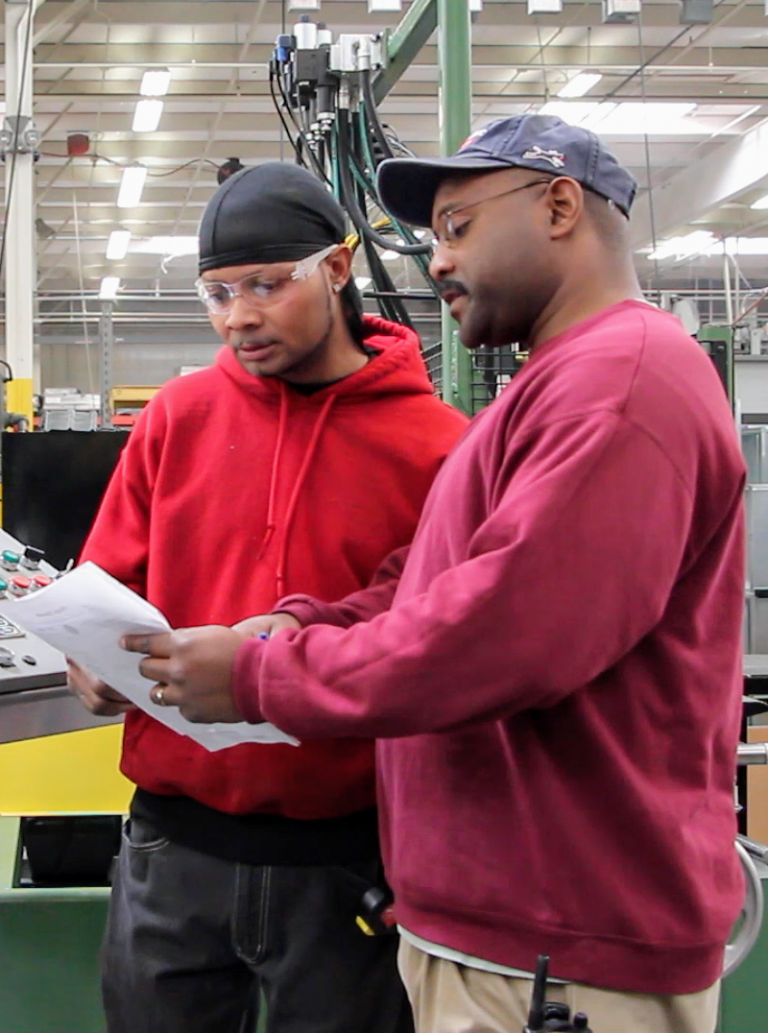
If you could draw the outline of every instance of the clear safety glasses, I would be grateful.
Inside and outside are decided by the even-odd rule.
[[[462,212],[499,198],[519,192],[541,184],[549,184],[552,180],[541,178],[536,180],[520,185],[472,202],[455,207],[444,212],[439,216],[436,235],[430,242],[434,251],[440,244],[451,247],[458,241],[466,227],[471,223],[471,219],[466,219],[458,223],[455,220],[455,216]]]
[[[322,250],[295,262],[291,271],[274,274],[264,272],[256,273],[245,277],[233,283],[217,282],[200,278],[194,283],[199,297],[210,313],[225,314],[231,310],[235,298],[239,296],[248,304],[263,306],[278,301],[294,282],[308,279],[319,267],[323,260],[335,252],[338,246],[334,244]]]

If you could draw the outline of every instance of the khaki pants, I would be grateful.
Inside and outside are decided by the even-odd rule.
[[[426,954],[406,941],[401,939],[398,959],[400,971],[413,1008],[417,1033],[522,1033],[528,1017],[532,980],[503,976],[472,968]],[[706,990],[688,995],[662,996],[607,991],[577,984],[549,984],[547,1000],[565,1002],[571,1007],[571,1016],[578,1011],[586,1012],[592,1033],[714,1033],[718,1011],[720,982]]]

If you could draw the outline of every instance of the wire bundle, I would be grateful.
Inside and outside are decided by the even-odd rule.
[[[412,325],[405,305],[376,248],[383,248],[413,258],[435,297],[440,296],[428,270],[430,245],[419,241],[410,229],[388,216],[383,209],[375,187],[376,168],[381,161],[394,156],[395,148],[401,153],[408,151],[392,134],[388,135],[378,116],[372,92],[371,71],[358,72],[355,112],[339,102],[339,89],[325,86],[302,95],[293,81],[291,64],[276,57],[270,62],[269,83],[272,100],[297,162],[325,181],[346,211],[355,230],[347,240],[353,248],[362,244],[373,283],[373,293],[383,317],[408,326]]]

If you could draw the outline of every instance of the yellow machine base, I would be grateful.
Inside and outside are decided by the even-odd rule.
[[[127,813],[133,785],[120,774],[118,767],[122,729],[121,723],[107,726],[0,745],[0,814],[25,816],[80,813]]]

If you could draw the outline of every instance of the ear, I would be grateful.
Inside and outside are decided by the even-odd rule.
[[[350,248],[346,245],[342,245],[328,258],[327,263],[330,275],[329,279],[334,292],[339,293],[344,286],[349,280],[351,273],[353,254]]]
[[[548,191],[548,200],[550,212],[550,239],[560,239],[572,233],[580,219],[584,209],[584,194],[582,186],[571,178],[562,176],[556,178],[550,183]]]

